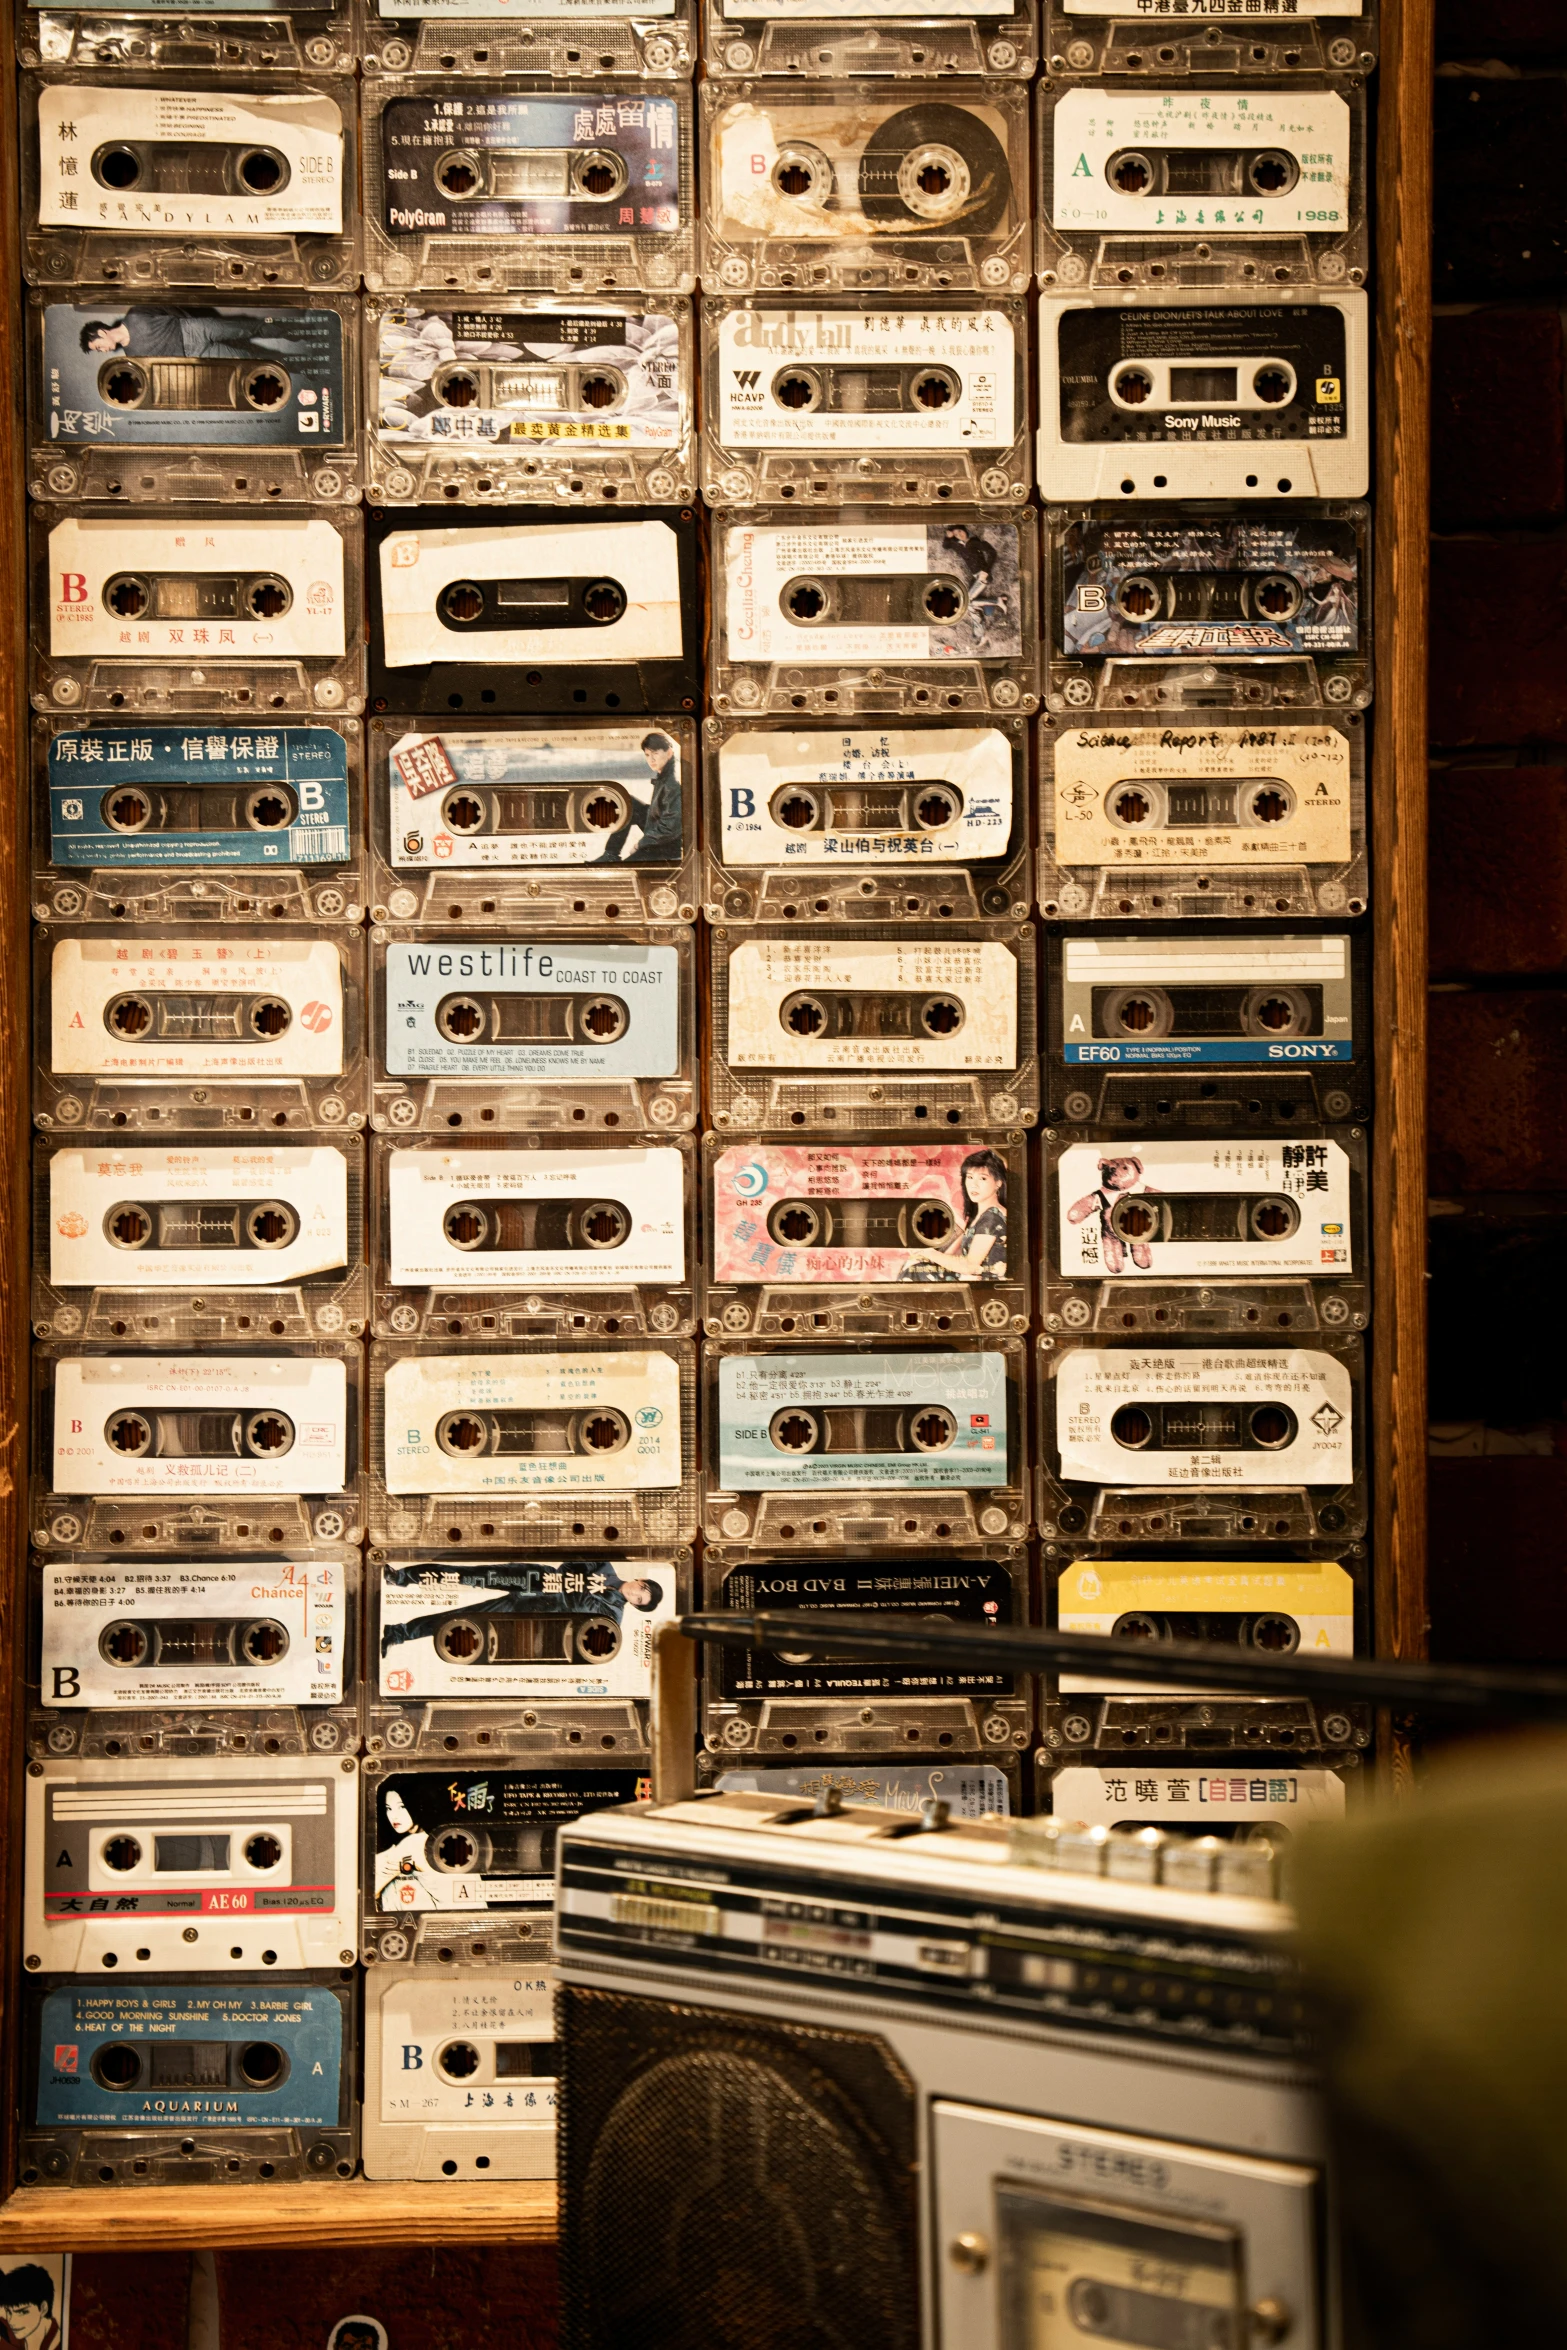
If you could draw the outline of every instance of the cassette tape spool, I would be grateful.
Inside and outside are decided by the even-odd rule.
[[[400,301],[368,300],[365,343],[371,498],[380,505],[443,501],[481,505],[623,499],[630,504],[678,504],[694,496],[694,340],[690,302],[677,297],[645,297],[572,306],[544,300],[501,307],[432,309]]]
[[[341,1968],[281,1981],[260,1972],[211,1980],[128,1983],[114,1976],[49,1980],[26,1987],[24,2032],[27,2080],[20,2173],[23,2185],[97,2187],[242,2185],[352,2177],[358,2149],[353,1969]]]
[[[1184,1141],[1107,1138],[1074,1130],[1047,1130],[1045,1163],[1047,1240],[1044,1319],[1049,1330],[1268,1338],[1363,1329],[1370,1315],[1366,1275],[1366,1144],[1359,1126],[1282,1137],[1195,1136]]]
[[[220,1552],[333,1550],[360,1541],[359,1422],[362,1349],[356,1342],[319,1343],[270,1354],[87,1353],[51,1343],[34,1348],[36,1419],[33,1539],[39,1550],[155,1556],[173,1551],[202,1557]]]
[[[934,1128],[1029,1126],[1038,1114],[1033,936],[1028,930],[996,937],[949,930],[934,937],[887,928],[843,941],[766,932],[734,937],[721,928],[712,937],[710,1104],[717,1129],[766,1130],[843,1127],[861,1133],[930,1125]]]
[[[1262,918],[1360,915],[1368,906],[1365,728],[1358,712],[1321,713],[1312,720],[1260,711],[1249,725],[1070,725],[1044,713],[1038,728],[1041,828],[1039,903],[1046,918]]]
[[[455,527],[428,508],[410,516],[372,513],[368,579],[372,652],[371,701],[374,711],[429,715],[454,725],[453,713],[470,712],[484,719],[518,714],[647,717],[696,711],[700,699],[702,613],[697,525],[690,510],[546,524],[510,509]]]
[[[748,922],[1026,921],[1030,910],[1026,872],[1027,792],[1023,721],[1001,719],[987,726],[805,731],[713,719],[705,727],[709,817],[708,920],[713,924]]]
[[[1034,1726],[1028,1676],[981,1670],[904,1670],[874,1661],[714,1646],[706,1654],[702,1720],[704,1742],[711,1754],[784,1755],[1005,1754],[1028,1747]],[[748,1613],[765,1608],[821,1612],[828,1621],[836,1610],[885,1613],[895,1621],[1020,1626],[1029,1621],[1027,1557],[1023,1548],[945,1554],[934,1568],[893,1572],[885,1564],[866,1572],[847,1562],[816,1559],[809,1568],[788,1559],[773,1561],[717,1545],[704,1555],[707,1606]]]
[[[52,71],[72,67],[100,72],[198,69],[222,74],[353,73],[357,51],[352,13],[344,0],[274,9],[261,0],[228,0],[223,14],[178,15],[162,0],[61,0],[59,5],[29,6],[19,20],[17,57],[21,66]]]
[[[366,1747],[389,1755],[459,1753],[528,1760],[582,1761],[616,1754],[632,1759],[647,1755],[654,1637],[691,1604],[691,1553],[681,1548],[665,1556],[431,1560],[371,1553],[370,1574],[374,1595]]]
[[[23,269],[30,284],[223,290],[353,290],[358,274],[356,116],[350,88],[306,89],[284,77],[237,92],[168,78],[114,78],[93,83],[23,76]]]
[[[1301,505],[1225,515],[1153,506],[1114,514],[1102,508],[1051,508],[1046,523],[1049,613],[1046,703],[1054,711],[1121,710],[1186,713],[1231,709],[1311,711],[1365,707],[1371,699],[1369,523],[1366,507]]]
[[[239,505],[277,501],[351,502],[359,497],[357,439],[357,305],[351,297],[316,294],[310,303],[213,307],[174,298],[158,308],[90,295],[71,304],[36,292],[29,299],[30,494],[37,499],[80,499],[132,505],[210,500]]]
[[[850,16],[831,13],[820,0],[708,0],[702,47],[708,77],[787,74],[796,82],[826,79],[849,84],[910,76],[983,75],[1028,80],[1038,56],[1037,26],[1031,0],[963,0],[940,16],[923,0],[867,0]]]
[[[1284,0],[1267,0],[1258,11],[1225,13],[1198,0],[1162,0],[1144,13],[1115,15],[1099,0],[1044,0],[1046,66],[1052,75],[1161,77],[1186,73],[1272,78],[1297,74],[1369,72],[1376,66],[1376,0],[1309,0],[1297,9]]]
[[[433,1974],[424,1968],[377,1965],[365,1976],[364,2091],[361,2125],[364,2171],[369,2179],[540,2179],[554,2176],[558,2053],[553,2034],[553,1973],[541,1963],[523,1970],[468,1964]]]
[[[709,1223],[704,1324],[715,1335],[753,1334],[771,1341],[868,1337],[981,1338],[993,1331],[1021,1333],[1029,1316],[1027,1158],[1025,1136],[1015,1133],[986,1142],[899,1140],[875,1144],[734,1143],[719,1135],[705,1138],[703,1183]]]
[[[331,933],[223,932],[85,925],[64,935],[40,933],[35,954],[35,1028],[42,1054],[35,1072],[35,1120],[47,1132],[237,1132],[320,1127],[347,1132],[364,1126],[366,1084],[361,937],[340,925]]]
[[[1211,1340],[1113,1346],[1044,1337],[1039,1341],[1040,1433],[1039,1525],[1045,1538],[1110,1542],[1294,1543],[1359,1539],[1365,1531],[1366,1501],[1360,1480],[1364,1441],[1362,1342],[1321,1333],[1307,1346],[1261,1340],[1214,1353]]]
[[[607,1338],[588,1348],[513,1347],[503,1352],[457,1354],[401,1342],[380,1342],[371,1356],[371,1540],[383,1548],[449,1555],[460,1545],[472,1551],[594,1550],[617,1559],[627,1551],[659,1552],[691,1542],[697,1523],[695,1350],[688,1339],[649,1344]]]
[[[1106,293],[1042,297],[1039,316],[1041,388],[1038,475],[1046,499],[1363,497],[1370,480],[1368,296],[1360,292],[1303,296],[1286,303],[1270,293],[1237,293],[1223,304],[1197,305],[1184,295]]]
[[[1200,1841],[1187,1866],[1212,1872],[1198,1881],[1202,1889],[1246,1894],[1265,1889],[1272,1898],[1282,1865],[1287,1872],[1291,1842],[1311,1825],[1342,1820],[1360,1758],[1355,1752],[1341,1755],[1336,1768],[1297,1764],[1292,1757],[1241,1757],[1170,1769],[1139,1757],[1115,1764],[1058,1763],[1053,1751],[1041,1749],[1036,1775],[1034,1809],[1083,1826],[1131,1832],[1151,1827]]]
[[[935,504],[939,501],[1021,503],[1028,491],[1029,342],[1026,311],[1020,302],[945,301],[934,315],[929,304],[890,308],[884,298],[842,299],[822,307],[800,308],[794,297],[734,301],[705,297],[702,320],[704,402],[703,493],[711,505]]]
[[[35,1762],[28,1765],[22,1936],[26,1969],[44,1974],[117,1972],[156,1980],[157,1972],[228,1977],[237,1969],[299,1970],[352,1965],[358,1900],[358,1764],[354,1757]]]
[[[36,624],[30,663],[32,703],[39,710],[123,713],[149,719],[197,714],[205,725],[214,718],[357,713],[365,706],[359,580],[362,527],[357,510],[219,521],[215,516],[112,513],[35,505],[31,511],[31,601]]]
[[[350,719],[293,726],[199,728],[100,726],[34,717],[35,786],[34,917],[41,922],[361,922],[364,910],[360,825],[360,721]]]
[[[441,1965],[479,1961],[538,1965],[549,1958],[554,1903],[556,1842],[561,1827],[588,1812],[649,1799],[652,1786],[646,1773],[635,1768],[487,1770],[484,1765],[408,1768],[372,1757],[364,1767],[363,1953],[366,1963]]]
[[[373,921],[483,926],[501,922],[582,926],[695,920],[700,876],[696,853],[696,731],[692,720],[680,717],[649,723],[423,729],[414,721],[373,719],[369,734],[375,849]]]
[[[1103,90],[1045,78],[1038,84],[1038,278],[1044,290],[1168,288],[1213,296],[1268,286],[1343,288],[1363,284],[1369,259],[1366,201],[1367,104],[1364,83],[1356,76],[1311,87],[1286,79],[1245,88],[1203,75],[1162,85],[1130,83]]]
[[[689,293],[696,283],[693,229],[695,179],[689,85],[628,88],[537,86],[522,94],[465,96],[449,82],[427,81],[417,88],[372,82],[364,91],[365,281],[370,292],[433,290],[479,295]]]
[[[383,1337],[455,1338],[675,1336],[693,1332],[698,1317],[695,1142],[685,1136],[631,1148],[600,1137],[547,1145],[534,1136],[519,1147],[484,1140],[452,1147],[433,1137],[375,1141],[375,1331]]]
[[[816,1758],[797,1766],[735,1767],[731,1756],[704,1754],[698,1756],[698,1783],[722,1793],[747,1792],[833,1802],[848,1810],[861,1806],[901,1811],[918,1818],[927,1799],[945,1802],[953,1819],[968,1820],[1009,1816],[1021,1810],[1019,1760],[998,1754],[980,1762],[881,1762],[869,1759]]]
[[[697,44],[689,0],[657,0],[638,8],[635,19],[612,13],[602,0],[533,0],[523,21],[511,20],[505,0],[376,0],[369,0],[359,28],[366,76],[408,74],[482,82],[501,76],[556,77],[569,81],[647,77],[654,83],[692,75]]]
[[[795,521],[785,511],[769,509],[741,519],[714,518],[714,618],[710,657],[712,707],[719,716],[895,714],[936,717],[949,713],[1030,712],[1039,705],[1034,585],[1036,537],[1032,511],[992,519],[981,508],[932,518],[877,518],[874,509],[843,509],[829,522]]]
[[[245,1560],[42,1559],[36,1563],[32,1596],[38,1644],[29,1674],[27,1748],[38,1759],[330,1754],[355,1750],[360,1734],[358,1670],[360,1554],[346,1551]]]
[[[372,936],[378,1038],[373,1120],[381,1131],[455,1130],[465,1125],[515,1132],[569,1132],[574,1125],[674,1133],[695,1121],[694,947],[688,930],[650,930],[632,937],[534,942],[495,940],[455,945],[409,932],[377,930]]]
[[[1002,1337],[968,1350],[857,1348],[841,1352],[759,1354],[721,1341],[704,1348],[708,1442],[704,1533],[707,1540],[788,1550],[798,1543],[855,1551],[1022,1541],[1029,1527],[1022,1406],[1022,1342]]]
[[[1106,1635],[1144,1644],[1193,1639],[1227,1644],[1262,1655],[1301,1653],[1349,1656],[1356,1652],[1356,1623],[1364,1604],[1354,1571],[1361,1562],[1358,1550],[1348,1556],[1261,1561],[1232,1558],[1130,1560],[1073,1555],[1055,1578],[1056,1617],[1061,1630]],[[1274,1752],[1334,1756],[1371,1746],[1371,1709],[1353,1701],[1237,1695],[1232,1692],[1115,1679],[1102,1672],[1059,1675],[1044,1697],[1044,1746],[1054,1754],[1111,1754]]]
[[[700,94],[704,153],[701,282],[714,292],[1022,293],[1028,284],[1028,138],[1024,92],[991,82],[970,94],[951,80],[906,83],[882,97],[769,83],[704,83]]]
[[[144,1345],[220,1341],[248,1344],[359,1336],[369,1320],[368,1271],[364,1262],[364,1151],[356,1136],[315,1146],[275,1146],[82,1149],[75,1142],[39,1140],[34,1155],[32,1320],[36,1337]]]

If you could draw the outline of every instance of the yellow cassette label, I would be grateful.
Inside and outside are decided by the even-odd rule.
[[[1088,727],[1063,729],[1054,743],[1054,853],[1063,867],[1266,867],[1345,863],[1352,853],[1351,750],[1347,735],[1328,726],[1247,727]]]
[[[1163,1638],[1242,1639],[1262,1653],[1353,1655],[1355,1587],[1349,1573],[1335,1561],[1139,1561],[1094,1559],[1076,1562],[1062,1573],[1058,1588],[1058,1628],[1156,1643]],[[1187,1685],[1113,1680],[1102,1673],[1060,1675],[1061,1693],[1096,1691],[1138,1697],[1191,1695]]]

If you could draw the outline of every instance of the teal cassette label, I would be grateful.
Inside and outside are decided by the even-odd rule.
[[[47,1991],[37,2012],[38,2060],[37,2125],[84,2129],[189,2127],[336,2128],[340,2124],[344,2026],[340,1997],[325,1986],[296,1981],[254,1986],[169,1982],[64,1984]]]
[[[814,1490],[844,1486],[866,1489],[965,1489],[1009,1484],[1006,1358],[996,1352],[920,1351],[903,1354],[730,1356],[719,1363],[719,1484],[732,1490]]]
[[[302,865],[344,863],[350,857],[348,751],[343,736],[327,727],[157,729],[110,726],[62,732],[50,742],[48,756],[51,856],[55,865],[68,868]]]
[[[679,953],[673,946],[587,946],[541,941],[453,945],[390,943],[385,951],[386,1067],[393,1076],[522,1078],[530,1080],[667,1078],[679,1074]]]

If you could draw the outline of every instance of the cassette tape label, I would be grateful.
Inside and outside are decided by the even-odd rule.
[[[1067,1065],[1130,1068],[1211,1065],[1293,1066],[1351,1061],[1356,1052],[1351,990],[1351,940],[1341,933],[1309,936],[1178,939],[1068,937],[1062,945],[1061,1049]]]
[[[1060,532],[1062,652],[1069,658],[1201,659],[1211,655],[1354,655],[1361,641],[1361,584],[1357,532],[1352,520],[1209,520],[1188,515],[1140,515],[1135,518],[1073,519]]]
[[[1328,726],[1063,729],[1054,736],[1054,850],[1061,865],[1111,868],[1257,866],[1345,863],[1352,852],[1352,762],[1349,738]]]
[[[1161,440],[1342,440],[1347,434],[1345,317],[1337,306],[1267,305],[1261,307],[1151,308],[1064,306],[1054,314],[1060,375],[1060,435],[1069,443],[1141,444]]]
[[[40,226],[74,230],[103,229],[144,236],[339,234],[343,228],[343,118],[337,103],[321,94],[241,95],[190,88],[92,87],[79,83],[41,87],[38,93]]]
[[[377,2111],[380,2122],[389,2125],[447,2124],[478,2133],[509,2124],[553,2128],[556,2105],[553,1982],[547,1971],[519,1976],[501,1969],[453,1970],[437,1980],[405,1973],[388,1983],[377,1969],[366,1990],[378,2003],[366,2023],[379,2034],[381,2092]]]
[[[379,558],[385,665],[390,669],[448,661],[495,667],[536,661],[559,665],[681,658],[683,639],[678,547],[674,528],[660,521],[617,524],[595,522],[566,527],[524,526],[393,532],[381,542]]]
[[[42,1702],[47,1706],[125,1712],[136,1708],[336,1706],[343,1696],[347,1636],[343,1569],[335,1563],[261,1562],[229,1568],[124,1559],[110,1565],[45,1562],[42,1572]]]
[[[717,330],[715,437],[731,449],[935,451],[1009,447],[1016,435],[1017,350],[1012,320],[1000,312],[934,312],[928,309],[907,311],[733,310],[720,317]]]
[[[160,868],[199,865],[253,866],[346,862],[351,854],[347,745],[343,736],[326,726],[220,732],[97,727],[56,734],[48,752],[51,856],[60,867]]]
[[[313,448],[345,438],[344,319],[333,309],[159,306],[106,297],[91,305],[49,304],[42,323],[43,423],[50,442],[176,449],[194,444],[244,448]]]
[[[678,1284],[685,1279],[683,1210],[684,1160],[676,1148],[598,1152],[394,1151],[387,1165],[390,1279],[397,1287],[436,1283],[453,1289],[622,1287],[629,1282]]]
[[[411,305],[384,312],[379,325],[379,438],[388,449],[485,458],[515,443],[536,450],[612,448],[677,451],[684,436],[679,322],[666,312],[422,310]],[[482,17],[487,11],[464,4],[464,17]]]
[[[913,1573],[738,1568],[724,1577],[720,1605],[733,1610],[859,1611],[983,1626],[1010,1625],[1015,1619],[1015,1591],[1011,1575],[1001,1566],[954,1566],[945,1572]],[[901,1671],[871,1662],[720,1647],[715,1650],[717,1694],[728,1701],[782,1696],[852,1698],[861,1695],[1011,1694],[1015,1677],[1003,1671],[915,1668]]]
[[[117,939],[59,938],[51,951],[50,1065],[53,1075],[190,1076],[227,1083],[280,1077],[333,1078],[343,1069],[343,992],[339,952],[331,942],[256,938],[239,945],[133,935]]]
[[[712,1277],[715,1282],[829,1284],[996,1282],[1007,1277],[1009,1252],[1006,1168],[993,1149],[954,1143],[818,1147],[777,1144],[740,1145],[723,1153],[713,1166],[714,1242]]]
[[[379,1689],[387,1697],[538,1701],[650,1697],[654,1634],[678,1612],[677,1576],[673,1561],[554,1560],[491,1564],[387,1563],[380,1569]]]
[[[929,1353],[855,1356],[725,1356],[719,1364],[718,1482],[733,1490],[819,1490],[845,1486],[871,1490],[1004,1486],[1008,1481],[1008,1400],[1005,1358],[997,1353]]]
[[[1344,231],[1350,221],[1351,117],[1347,100],[1331,91],[1300,91],[1265,83],[1233,96],[1220,91],[1135,93],[1069,88],[1054,103],[1050,220],[1055,229],[1117,232],[1134,236],[1236,237]]]
[[[731,866],[956,863],[1000,858],[1010,843],[1014,823],[1011,744],[996,728],[937,728],[844,733],[740,732],[725,739],[717,754],[720,823],[719,854]]]
[[[175,1289],[220,1281],[224,1287],[273,1287],[341,1267],[349,1262],[347,1161],[337,1148],[261,1147],[58,1151],[49,1162],[50,1279],[62,1288]]]
[[[334,1990],[304,1982],[251,1987],[117,1982],[52,1986],[43,1998],[38,2019],[39,2073],[34,2121],[40,2126],[90,2130],[207,2128],[335,2129],[339,2126],[346,2047],[344,2007]]]
[[[510,239],[538,233],[584,239],[641,233],[679,235],[690,192],[680,188],[680,124],[674,99],[645,93],[616,96],[594,92],[591,97],[548,93],[470,101],[456,95],[393,98],[382,118],[385,191],[382,223],[391,236],[441,234]]]
[[[1349,1274],[1355,1267],[1349,1159],[1339,1142],[1303,1139],[1292,1142],[1149,1142],[1126,1148],[1116,1143],[1070,1145],[1057,1161],[1059,1270],[1068,1279],[1148,1277],[1196,1280],[1245,1276],[1260,1279]]]
[[[744,940],[730,957],[727,1056],[734,1067],[827,1071],[924,1071],[1013,1068],[1018,1059],[1017,966],[1014,954],[1001,942],[940,940],[912,943]]]
[[[1289,1483],[1346,1485],[1354,1476],[1354,1392],[1350,1370],[1332,1355],[1304,1349],[1217,1352],[1074,1349],[1064,1355],[1056,1371],[1056,1424],[1060,1477],[1105,1485],[1176,1486],[1185,1483],[1253,1488]]]
[[[398,1773],[374,1785],[374,1904],[381,1913],[482,1912],[488,1909],[548,1911],[553,1905],[555,1845],[560,1827],[590,1811],[647,1799],[651,1787],[645,1775],[629,1770],[571,1772],[502,1770],[473,1776],[434,1770]]]
[[[679,742],[659,729],[638,727],[403,734],[388,752],[388,823],[392,866],[399,870],[611,866],[678,861],[684,852],[683,785]]]
[[[997,521],[981,529],[960,522],[860,528],[731,526],[725,537],[725,650],[730,661],[820,663],[1020,658],[1023,650],[1017,526]]]
[[[995,1765],[951,1763],[893,1766],[835,1760],[797,1768],[725,1769],[714,1782],[719,1792],[753,1792],[806,1797],[814,1802],[834,1793],[845,1806],[869,1806],[917,1815],[930,1797],[947,1803],[951,1818],[976,1821],[988,1815],[1006,1817],[1014,1808],[1008,1774]]]
[[[404,1356],[385,1367],[385,1479],[389,1492],[478,1497],[504,1493],[627,1492],[679,1486],[682,1475],[680,1367],[671,1354],[629,1351],[620,1353]]]
[[[1231,1640],[1264,1653],[1354,1654],[1355,1587],[1348,1573],[1336,1562],[1317,1560],[1279,1564],[1232,1560],[1166,1562],[1098,1560],[1073,1563],[1061,1576],[1058,1591],[1059,1629],[1154,1643],[1162,1639]],[[1188,1685],[1116,1680],[1102,1672],[1092,1675],[1062,1673],[1058,1683],[1062,1693],[1100,1692],[1135,1699],[1193,1694]]]
[[[54,1492],[103,1496],[313,1495],[337,1493],[346,1482],[348,1454],[347,1374],[344,1360],[327,1357],[210,1357],[131,1354],[120,1358],[62,1356],[55,1365],[52,1476]]]
[[[1199,1766],[1181,1772],[1150,1768],[1141,1761],[1123,1769],[1070,1766],[1051,1774],[1050,1805],[1054,1816],[1091,1825],[1149,1824],[1196,1834],[1224,1835],[1257,1822],[1278,1821],[1296,1833],[1313,1821],[1341,1819],[1345,1806],[1344,1779],[1329,1769],[1251,1768],[1239,1771]]]
[[[211,662],[341,656],[346,650],[343,536],[327,521],[270,516],[264,521],[218,524],[148,521],[125,514],[109,519],[67,518],[49,532],[50,614],[49,651],[56,657],[106,657],[149,662],[172,656]]]
[[[469,947],[419,946],[394,942],[386,948],[387,1068],[394,1077],[506,1077],[542,1080],[675,1076],[680,1069],[680,957],[675,947],[574,947],[570,944],[488,944]]]

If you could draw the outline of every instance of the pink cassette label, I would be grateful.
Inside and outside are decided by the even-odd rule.
[[[939,1144],[886,1143],[836,1148],[799,1145],[741,1145],[721,1154],[714,1167],[714,1280],[733,1283],[835,1284],[940,1283],[1004,1280],[1008,1271],[1008,1167],[998,1151],[985,1145],[956,1142]]]

